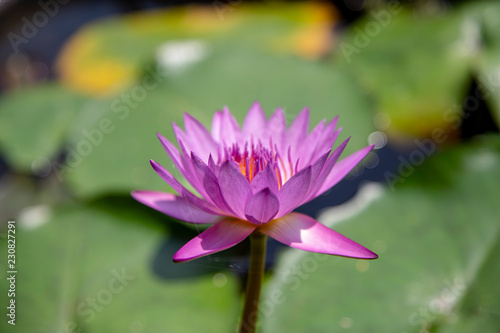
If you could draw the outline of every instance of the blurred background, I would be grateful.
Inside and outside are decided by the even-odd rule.
[[[158,1],[0,0],[0,284],[1,332],[57,333],[130,332],[235,332],[247,267],[247,241],[229,250],[188,263],[173,264],[171,259],[176,250],[202,230],[172,219],[134,201],[128,193],[137,189],[173,191],[148,165],[152,158],[180,177],[157,140],[156,131],[174,141],[171,121],[181,125],[183,111],[191,114],[209,127],[213,113],[227,105],[240,123],[253,102],[259,100],[268,116],[278,107],[283,107],[289,124],[304,107],[309,107],[313,124],[338,115],[343,130],[339,141],[352,136],[344,156],[372,143],[376,147],[361,164],[330,191],[299,209],[380,254],[377,261],[365,261],[306,253],[269,241],[266,280],[260,317],[260,332],[500,332],[500,205],[500,4],[496,1],[440,1],[436,0],[296,2],[229,0],[199,1]],[[15,297],[10,295],[7,230],[9,220],[16,223]],[[16,326],[8,324],[9,302],[16,297]]]

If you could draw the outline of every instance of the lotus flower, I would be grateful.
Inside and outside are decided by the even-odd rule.
[[[151,159],[152,168],[179,194],[150,191],[133,191],[132,196],[140,202],[172,217],[186,222],[199,224],[203,223],[214,224],[184,245],[173,257],[174,262],[184,262],[227,249],[237,244],[257,230],[289,246],[308,251],[364,259],[375,259],[377,255],[354,241],[325,226],[309,216],[292,211],[297,207],[317,197],[339,182],[369,153],[373,146],[366,147],[339,161],[340,156],[349,139],[341,143],[336,149],[331,150],[342,128],[336,129],[337,117],[328,123],[323,120],[309,133],[309,112],[306,108],[299,114],[288,129],[283,110],[279,107],[268,121],[258,102],[250,108],[241,130],[235,119],[227,108],[214,114],[211,133],[197,120],[188,114],[184,114],[185,132],[174,123],[173,127],[180,150],[158,133],[159,139],[175,166],[197,192],[198,196],[189,191],[162,166]]]

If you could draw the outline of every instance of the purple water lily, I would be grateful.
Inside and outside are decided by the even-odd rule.
[[[211,133],[197,120],[188,114],[184,115],[185,131],[173,124],[180,151],[169,141],[158,134],[159,139],[175,166],[200,196],[195,195],[187,189],[162,166],[151,160],[154,170],[180,195],[151,191],[133,191],[132,196],[138,201],[168,215],[185,222],[214,224],[184,245],[173,257],[174,262],[187,261],[227,249],[237,244],[257,230],[289,246],[308,251],[364,259],[375,259],[377,255],[354,241],[325,226],[309,216],[291,211],[299,206],[317,197],[339,182],[369,153],[373,146],[368,146],[340,160],[338,160],[349,139],[341,143],[336,149],[331,150],[342,128],[336,129],[337,117],[328,123],[323,120],[309,133],[309,110],[304,108],[288,129],[283,110],[279,107],[268,121],[258,102],[249,109],[242,130],[228,109],[216,112],[213,118]]]

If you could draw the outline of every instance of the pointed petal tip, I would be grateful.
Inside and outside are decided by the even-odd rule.
[[[379,256],[358,243],[331,229],[308,216],[300,213],[291,213],[287,215],[262,226],[259,230],[278,241],[292,247],[307,251],[352,258],[361,259],[375,259]]]
[[[204,127],[198,119],[187,112],[184,112],[183,115],[185,125],[187,121],[188,122],[196,124],[200,126],[200,127]]]
[[[180,126],[179,126],[174,122],[172,121],[171,123],[175,133],[175,131],[179,131],[183,132],[183,131]]]
[[[195,256],[197,255],[187,256],[183,256],[179,254],[180,250],[177,253],[176,252],[172,258],[172,261],[177,264],[177,263],[181,263],[186,262],[206,256],[207,255]]]
[[[306,106],[298,113],[294,120],[295,121],[304,122],[304,121],[308,123],[309,121],[310,114],[309,109],[310,108]]]
[[[309,122],[310,114],[310,108],[307,106],[303,108],[297,116],[298,117],[304,117],[304,119],[308,122]]]
[[[170,178],[174,178],[173,177],[168,170],[165,169],[162,165],[155,161],[151,159],[150,160],[150,164],[155,171],[156,172],[165,180],[165,175],[170,179]]]
[[[274,114],[284,114],[284,111],[282,106],[279,106],[275,109]]]
[[[362,260],[374,260],[378,258],[379,256],[375,253],[367,248],[361,245],[356,243],[358,247],[357,252],[356,254],[350,255],[344,255],[340,254],[339,256],[340,256]]]
[[[378,254],[369,250],[365,248],[367,253],[366,256],[360,257],[356,259],[369,260],[373,260],[378,259]]]
[[[172,194],[173,193],[154,191],[141,190],[139,191],[133,191],[132,196],[137,201],[158,211],[176,219],[189,223],[200,224],[208,224],[213,223],[221,217],[215,213],[209,213],[200,205],[186,197]]]
[[[191,116],[188,112],[184,111],[183,114],[184,125],[185,123],[186,125],[186,122],[195,120],[195,118]]]
[[[132,197],[132,198],[139,202],[144,204],[144,201],[142,197],[143,194],[146,194],[151,191],[143,190],[134,190],[130,193]]]
[[[261,107],[261,104],[259,100],[255,100],[252,104],[251,109],[255,107]]]
[[[138,190],[132,190],[130,193],[131,197],[137,201],[139,200],[137,198],[139,193],[140,192],[142,191]]]
[[[180,256],[177,255],[177,253],[173,256],[172,260],[173,262],[177,264],[177,263],[181,263],[186,262],[197,258],[184,258]]]
[[[370,253],[365,255],[351,255],[335,254],[325,253],[323,254],[339,256],[340,257],[351,258],[359,260],[374,260],[378,258],[378,255],[369,250],[366,250]]]
[[[158,132],[156,132],[156,135],[159,140],[164,147],[167,147],[169,143],[170,143],[168,139],[166,139],[163,135]]]
[[[175,132],[176,127],[177,128],[179,128],[177,124],[173,121],[171,121],[171,125]]]

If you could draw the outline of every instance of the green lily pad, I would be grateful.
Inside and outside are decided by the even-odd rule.
[[[30,220],[20,219],[16,222],[16,326],[9,325],[5,317],[0,323],[0,331],[5,332],[157,332],[165,331],[176,332],[202,331],[207,332],[227,332],[235,324],[240,306],[235,282],[231,275],[221,272],[215,277],[211,275],[191,279],[164,280],[153,274],[152,264],[153,258],[166,235],[159,223],[145,215],[131,209],[123,209],[118,212],[91,206],[74,205],[58,208],[53,211],[52,217],[34,224]],[[2,291],[7,291],[6,260],[2,264],[0,285]],[[2,253],[7,253],[5,233],[1,241]],[[7,293],[3,292],[0,298],[3,305],[8,304]]]
[[[80,91],[96,96],[111,96],[132,84],[142,71],[143,64],[155,58],[159,46],[169,41],[178,41],[198,39],[213,41],[225,40],[227,49],[236,41],[242,43],[251,44],[253,48],[264,49],[274,53],[285,54],[298,54],[307,58],[317,58],[327,50],[331,24],[336,18],[335,9],[326,4],[304,3],[289,4],[269,3],[264,5],[215,1],[211,6],[188,6],[136,13],[102,20],[88,25],[79,31],[65,47],[58,60],[58,67],[61,79],[70,86]]]
[[[75,117],[77,110],[81,109],[82,101],[72,92],[54,83],[51,83],[13,91],[3,96],[0,100],[0,148],[10,164],[16,169],[25,172],[32,172],[36,174],[45,174],[50,171],[50,163],[59,154],[69,127]]]
[[[380,128],[398,136],[423,137],[430,137],[434,128],[441,128],[448,132],[456,130],[449,119],[460,116],[462,102],[469,82],[469,61],[475,51],[472,46],[477,42],[476,36],[468,34],[466,20],[459,15],[445,15],[441,17],[426,17],[415,15],[396,4],[385,9],[371,11],[362,21],[355,23],[338,46],[336,52],[337,60],[353,71],[359,80],[374,97],[377,107],[377,113],[382,113],[387,121]]]
[[[385,194],[358,215],[336,224],[337,215],[326,213],[321,221],[378,253],[380,257],[374,261],[364,261],[313,254],[292,249],[283,254],[272,281],[267,287],[263,303],[267,307],[263,312],[264,332],[318,332],[333,331],[368,332],[496,332],[500,326],[500,289],[497,279],[499,272],[500,224],[498,203],[500,175],[500,139],[492,136],[487,143],[477,143],[440,153],[431,158],[416,170],[408,168],[404,178],[399,179],[392,193],[388,188]]]

